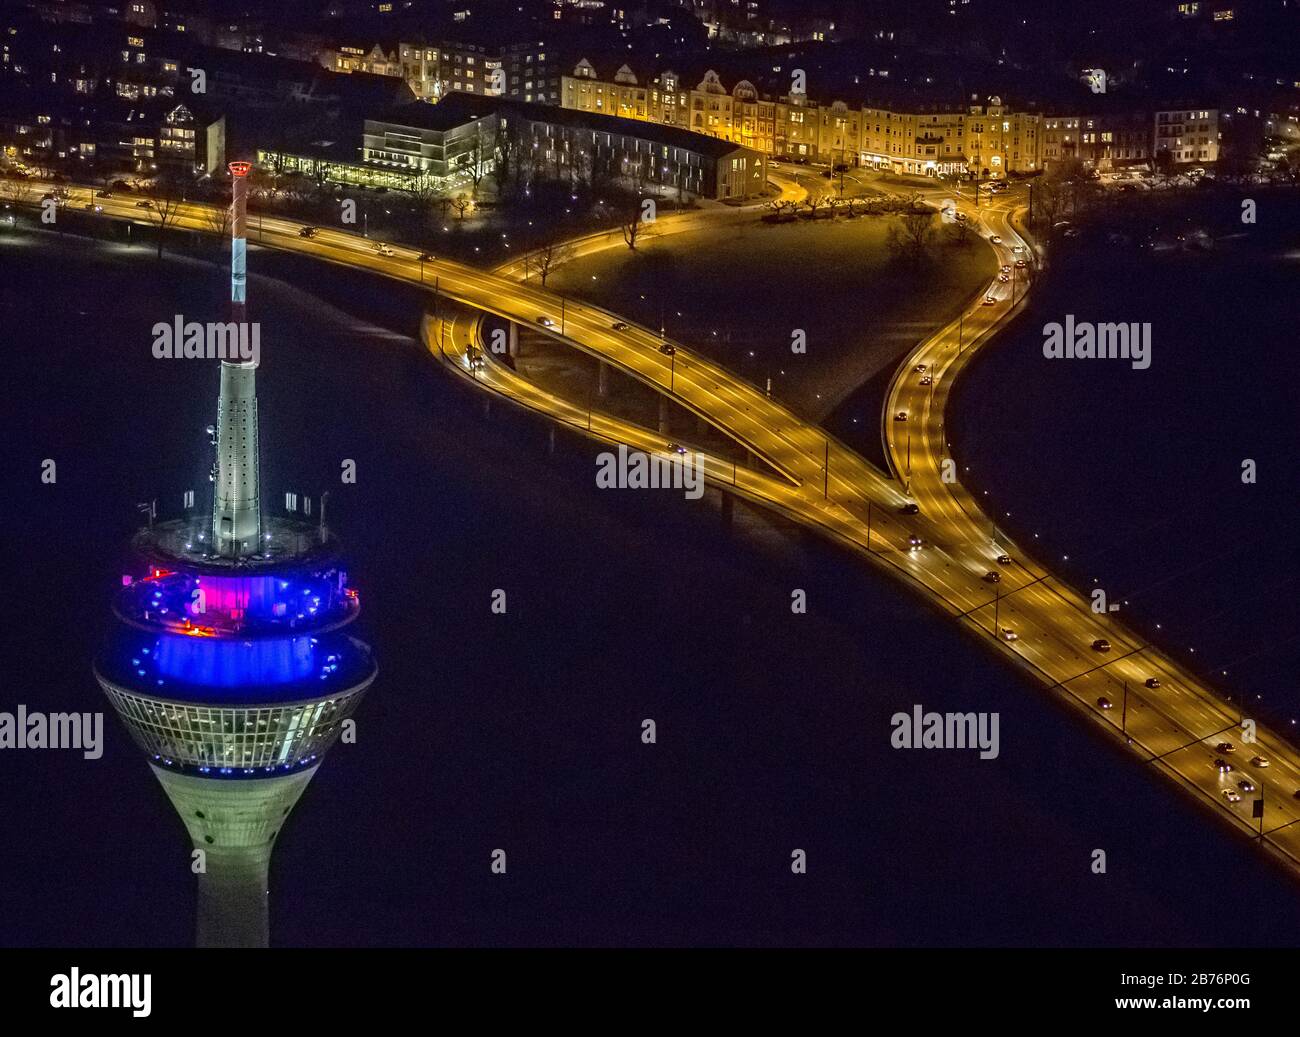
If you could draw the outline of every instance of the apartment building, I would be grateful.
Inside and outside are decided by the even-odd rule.
[[[361,73],[403,78],[419,101],[437,102],[447,93],[465,93],[483,96],[503,96],[527,102],[559,104],[559,68],[554,50],[544,41],[528,36],[503,45],[474,36],[444,37],[435,42],[381,41],[366,45],[344,44],[320,50],[316,60],[330,72]]]
[[[1217,162],[1219,155],[1218,110],[1181,108],[1166,110],[1133,110],[1071,115],[1049,115],[1044,119],[1043,142],[1043,163],[1048,169],[1064,161],[1079,160],[1086,168],[1104,172],[1139,166],[1146,168],[1162,165],[1173,167]]]
[[[1138,111],[1100,114],[1050,115],[1044,119],[1043,138],[1043,164],[1048,169],[1064,161],[1079,160],[1086,168],[1104,172],[1118,170],[1133,166],[1146,166],[1152,159],[1152,135],[1149,112]]]
[[[321,50],[316,57],[320,65],[330,71],[341,73],[359,73],[402,78],[418,100],[436,101],[442,94],[440,75],[440,48],[409,42],[392,41],[372,43],[369,47],[342,43],[336,47]]]
[[[1041,168],[1042,120],[1039,114],[1013,111],[998,98],[940,111],[906,111],[814,99],[804,94],[775,95],[760,89],[753,80],[739,79],[728,88],[714,69],[707,69],[697,79],[669,69],[651,72],[624,62],[602,75],[592,60],[584,58],[561,81],[561,105],[566,109],[646,121],[716,137],[774,157],[818,162],[866,165],[923,175],[972,175],[997,178],[1013,172],[1034,173]]]
[[[1193,163],[1199,164],[1217,162],[1219,155],[1218,111],[1214,109],[1175,109],[1155,111],[1153,115],[1153,159],[1158,165],[1167,162],[1173,165]]]

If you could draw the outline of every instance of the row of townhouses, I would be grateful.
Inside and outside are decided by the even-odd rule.
[[[996,95],[940,110],[898,107],[852,106],[841,100],[813,99],[805,94],[764,94],[747,78],[727,84],[711,69],[696,82],[670,70],[640,76],[625,63],[603,75],[590,60],[583,59],[561,81],[561,104],[566,108],[674,126],[730,141],[774,157],[869,166],[922,175],[958,174],[997,178],[1013,173],[1031,174],[1068,159],[1078,159],[1089,167],[1103,170],[1144,163],[1200,164],[1217,161],[1219,146],[1218,111],[1205,108],[1137,109],[1102,115],[1016,110]]]

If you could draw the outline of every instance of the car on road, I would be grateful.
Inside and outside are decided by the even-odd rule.
[[[1006,554],[1001,554],[995,559],[999,565],[1008,566],[1012,564],[1012,560],[1010,556]]]
[[[110,191],[100,191],[98,196],[102,199],[112,198],[114,194]]]
[[[1000,267],[1000,272],[1005,273],[1010,273],[1012,268],[1010,264],[1002,264]]]
[[[138,209],[147,209],[151,208],[151,204],[148,200],[143,200],[136,203],[135,207]]]
[[[1155,677],[1149,677],[1144,681],[1145,687],[1152,689],[1156,689],[1161,687],[1161,681]]]
[[[927,365],[924,363],[919,363],[914,366],[914,371],[920,373],[924,373],[927,369]]]
[[[1010,273],[1003,272],[998,275],[999,282],[1004,284],[1010,282],[1011,278]]]
[[[983,575],[982,580],[987,583],[994,584],[999,583],[1001,579],[1001,574],[995,570],[990,570]]]
[[[1068,238],[1076,238],[1080,236],[1081,231],[1075,227],[1070,227],[1064,231],[1064,236]]]
[[[300,237],[309,239],[315,237],[318,231],[318,228],[311,226],[304,226],[298,232]]]
[[[1097,700],[1097,705],[1103,710],[1109,710],[1113,708],[1113,704],[1107,697],[1099,697]]]
[[[983,301],[983,305],[992,305],[996,304],[997,300],[993,295],[989,294],[990,295],[986,295]]]
[[[104,211],[102,205],[92,203],[88,203],[82,207],[87,211],[95,213],[101,213]]]
[[[1236,783],[1242,792],[1249,793],[1256,791],[1256,785],[1251,780],[1243,778]]]
[[[477,353],[469,357],[468,363],[471,371],[483,370],[486,366],[485,356]]]
[[[924,546],[924,541],[920,536],[913,534],[909,536],[909,551],[914,552],[920,551]]]
[[[1216,745],[1216,751],[1221,753],[1230,754],[1235,752],[1236,748],[1234,744],[1226,741],[1225,742],[1221,742]]]
[[[1241,795],[1233,789],[1229,788],[1225,788],[1221,791],[1223,796],[1229,803],[1237,803],[1241,801]]]
[[[908,411],[903,410],[896,413],[894,417],[894,421],[904,422],[908,420]]]
[[[628,330],[629,326],[626,322],[620,321],[616,321],[611,326],[614,331],[624,331]]]
[[[423,253],[418,257],[418,261],[422,263],[434,262],[437,258],[433,253]]]
[[[1111,644],[1106,638],[1098,638],[1093,641],[1091,646],[1094,651],[1101,652],[1107,652],[1111,650]]]
[[[384,243],[377,243],[374,248],[375,254],[387,257],[391,257],[395,255],[394,250],[388,245]]]
[[[1251,765],[1262,769],[1270,766],[1270,762],[1267,757],[1261,755],[1257,755],[1250,760]]]
[[[899,513],[906,515],[914,515],[919,513],[919,506],[913,502],[908,502],[899,508]]]
[[[662,354],[668,356],[674,356],[676,352],[676,347],[668,343],[663,343],[658,347],[658,351]]]
[[[1017,269],[1023,269],[1027,268],[1028,264],[1026,260],[1022,259],[1018,259],[1015,264]]]
[[[925,373],[919,380],[919,384],[923,386],[928,386],[932,385],[933,380],[931,375]]]
[[[1012,246],[1012,252],[1016,254],[1023,253],[1025,250],[1023,245],[1018,243]]]
[[[555,321],[549,317],[544,315],[537,317],[537,323],[548,328],[554,328],[556,325]]]
[[[993,235],[989,239],[992,244],[998,245],[1002,244],[1002,238],[997,235]]]
[[[1001,631],[1002,639],[1008,642],[1013,642],[1018,640],[1018,634],[1013,628],[1004,627]]]
[[[1216,758],[1214,761],[1213,766],[1221,773],[1231,772],[1233,769],[1232,764],[1221,758]]]
[[[666,448],[668,452],[674,453],[680,455],[684,455],[688,452],[686,447],[674,442],[668,443]]]

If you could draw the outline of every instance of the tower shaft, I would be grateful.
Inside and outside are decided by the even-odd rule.
[[[233,556],[257,550],[261,539],[260,463],[255,375],[255,360],[245,363],[222,360],[216,441],[217,453],[213,505],[213,541],[219,554]],[[232,185],[231,319],[240,328],[246,321],[246,283],[247,163],[231,163]]]
[[[198,892],[196,945],[202,947],[264,947],[268,945],[268,869],[274,843],[282,824],[316,771],[316,767],[281,776],[243,780],[215,780],[187,775],[150,765],[187,829],[195,850],[202,851],[203,869],[198,874]]]

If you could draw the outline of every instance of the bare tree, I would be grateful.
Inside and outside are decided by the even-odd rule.
[[[548,277],[553,270],[574,257],[572,246],[551,238],[525,259],[525,268],[526,274],[530,265],[538,274],[541,286],[545,287]]]
[[[472,186],[472,197],[477,198],[480,183],[484,176],[488,165],[496,162],[496,133],[484,133],[482,125],[478,125],[473,141],[467,154],[468,162],[466,169],[470,177]]]
[[[638,242],[650,236],[653,219],[648,216],[641,199],[638,197],[633,199],[624,215],[621,225],[623,238],[629,249],[635,251]]]
[[[451,205],[456,211],[459,219],[463,219],[465,215],[472,203],[471,199],[463,193],[455,196],[451,201]]]
[[[975,238],[975,234],[971,226],[971,220],[957,220],[948,227],[948,239],[951,244],[960,247],[967,247]]]
[[[934,213],[928,212],[907,212],[890,224],[886,239],[887,247],[895,259],[909,264],[918,265],[926,259],[929,246],[934,234]]]
[[[827,203],[828,197],[827,193],[818,187],[814,186],[808,190],[807,194],[802,203],[808,211],[809,218],[815,220],[819,209]]]
[[[183,202],[184,184],[173,175],[168,173],[161,173],[143,190],[147,200],[147,210],[158,229],[157,240],[157,257],[161,260],[163,249],[163,237],[168,226],[175,222]]]
[[[414,179],[407,190],[415,217],[421,229],[427,229],[434,224],[435,207],[442,204],[444,218],[446,214],[446,195],[437,187],[433,177],[421,176]]]
[[[12,205],[27,205],[32,199],[35,192],[33,187],[28,181],[18,178],[7,178],[0,181],[0,197]]]
[[[200,212],[200,220],[205,231],[214,237],[216,245],[219,249],[224,238],[229,235],[232,217],[233,200],[224,203],[220,206],[210,205],[204,206]]]

